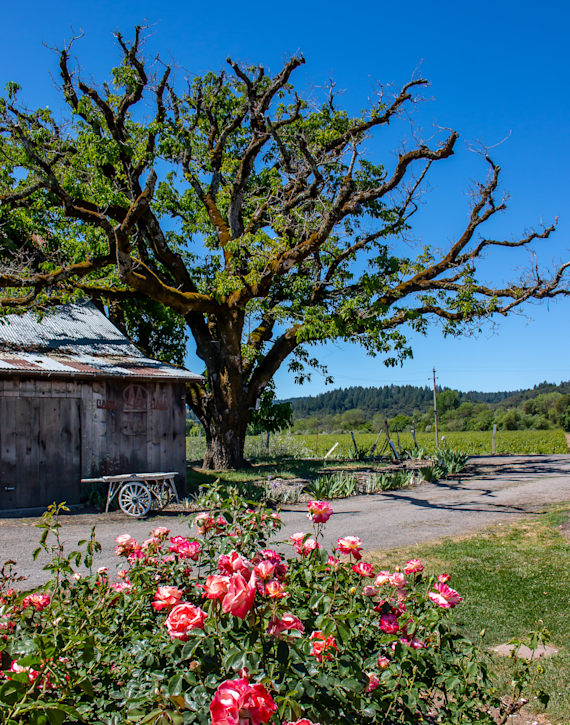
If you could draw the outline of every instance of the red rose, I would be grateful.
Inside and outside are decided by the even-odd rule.
[[[286,613],[279,617],[275,616],[270,620],[267,632],[270,636],[280,637],[282,633],[293,629],[304,633],[304,626],[299,618],[290,613]]]
[[[228,589],[222,603],[222,608],[225,613],[231,613],[243,620],[252,608],[256,591],[256,575],[254,571],[248,583],[239,571],[232,576]]]
[[[208,615],[198,607],[188,603],[183,603],[174,607],[166,620],[165,624],[172,639],[178,639],[182,641],[188,641],[190,630],[197,629],[204,629],[204,622]]]
[[[158,588],[155,594],[154,599],[151,605],[156,611],[160,611],[164,609],[170,610],[182,600],[183,592],[177,588],[172,586],[164,586]]]
[[[235,680],[229,680],[222,683],[218,688],[210,705],[211,721],[212,725],[239,725],[246,722],[252,725],[260,725],[260,723],[267,723],[277,709],[277,706],[270,695],[261,684],[251,685],[246,678]]]
[[[336,642],[334,636],[329,636],[325,638],[321,631],[313,631],[309,638],[312,640],[312,645],[311,654],[316,657],[317,661],[322,662],[323,659],[332,659],[332,653],[326,651],[329,649],[337,649]]]

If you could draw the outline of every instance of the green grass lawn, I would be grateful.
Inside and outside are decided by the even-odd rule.
[[[551,642],[560,652],[552,658],[540,662],[544,671],[537,677],[537,686],[552,695],[546,714],[553,720],[562,723],[570,723],[570,540],[560,532],[560,525],[568,521],[570,507],[566,504],[553,507],[542,515],[510,524],[498,525],[480,534],[457,540],[449,539],[433,545],[419,545],[408,549],[372,553],[368,558],[376,563],[389,566],[401,564],[408,558],[421,558],[430,572],[439,573],[445,571],[452,574],[451,586],[459,591],[465,600],[453,611],[457,624],[472,640],[478,641],[481,630],[486,629],[484,644],[490,648],[516,637],[522,638],[530,631],[537,629],[539,619],[551,634]],[[501,690],[508,694],[512,663],[509,659],[493,656],[493,668],[501,683]],[[530,701],[539,709],[538,703]]]

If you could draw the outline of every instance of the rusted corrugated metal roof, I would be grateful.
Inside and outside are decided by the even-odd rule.
[[[0,319],[0,373],[16,374],[29,373],[52,376],[97,377],[123,377],[177,379],[187,381],[204,379],[202,377],[185,369],[147,358],[90,302],[57,307],[39,322],[33,314],[27,313],[22,316],[10,315]]]
[[[143,357],[142,353],[90,302],[58,306],[47,312],[40,323],[35,314],[11,315],[0,317],[0,347],[23,351],[42,350],[68,352],[74,355],[83,354],[127,355],[131,357]]]

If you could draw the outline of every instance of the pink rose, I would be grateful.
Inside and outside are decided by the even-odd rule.
[[[269,579],[272,577],[275,570],[275,564],[268,560],[264,560],[255,566],[254,570],[261,580]]]
[[[359,574],[363,577],[374,577],[374,566],[369,563],[360,561],[353,565],[352,568],[353,572]]]
[[[20,673],[27,672],[28,674],[28,678],[30,682],[34,682],[39,676],[39,672],[34,670],[30,667],[20,666],[16,660],[11,661],[10,672]]]
[[[215,524],[217,529],[222,529],[226,527],[227,525],[227,521],[223,515],[219,515],[215,520]]]
[[[194,523],[197,528],[198,533],[203,535],[204,534],[211,529],[216,527],[216,522],[213,516],[206,514],[200,514],[195,519]]]
[[[297,552],[297,553],[301,554],[303,551],[303,540],[306,534],[302,532],[298,532],[289,536],[289,539],[292,543]]]
[[[362,591],[362,595],[368,597],[372,597],[376,595],[377,593],[377,588],[371,585],[367,585],[363,587]]]
[[[403,602],[406,598],[407,596],[407,592],[406,588],[400,588],[395,590],[395,592],[398,602],[399,603]]]
[[[383,571],[380,571],[376,578],[374,582],[375,586],[381,586],[389,582],[391,574],[390,572],[386,570],[381,570]]]
[[[112,584],[111,583],[111,588],[115,591],[120,593],[121,592],[127,592],[131,590],[132,589],[132,585],[131,583],[127,581],[122,581],[124,582],[116,582]]]
[[[424,570],[425,566],[420,560],[416,559],[412,559],[407,561],[404,568],[404,574],[420,573]]]
[[[228,590],[230,579],[226,576],[212,575],[207,577],[205,585],[199,585],[204,588],[205,592],[204,596],[209,599],[220,599],[224,597]]]
[[[279,638],[282,633],[289,630],[296,630],[302,633],[304,632],[304,626],[300,619],[291,613],[286,613],[279,617],[275,616],[270,620],[267,632],[268,635]]]
[[[398,618],[393,614],[383,614],[380,618],[380,629],[384,632],[388,634],[396,634],[399,630]]]
[[[241,679],[224,681],[218,688],[210,705],[211,725],[252,725],[257,725],[268,722],[278,707],[262,684],[251,685],[246,677]]]
[[[231,575],[235,573],[241,573],[246,580],[249,580],[253,566],[250,561],[234,550],[228,555],[223,555],[219,556],[218,569],[227,574]]]
[[[439,591],[435,592],[429,592],[428,595],[429,599],[442,608],[454,608],[457,604],[463,600],[456,590],[452,589],[445,583],[438,582],[434,587]]]
[[[169,610],[179,603],[183,596],[183,592],[177,588],[172,586],[164,586],[158,588],[155,594],[154,599],[151,605],[157,612],[165,609]]]
[[[137,543],[135,539],[128,534],[123,534],[118,536],[115,540],[118,545],[115,549],[115,554],[118,556],[126,556],[133,552],[139,548]]]
[[[281,555],[273,550],[267,549],[259,551],[259,555],[264,559],[268,560],[277,565],[282,559]]]
[[[4,615],[0,616],[0,631],[11,630],[13,624],[10,620],[8,616],[9,615]]]
[[[337,571],[339,566],[341,563],[341,561],[333,556],[329,555],[328,560],[328,565],[335,571]]]
[[[287,596],[285,589],[282,583],[275,579],[269,581],[265,587],[265,593],[269,598],[274,599],[281,599]]]
[[[345,555],[352,555],[358,561],[361,557],[362,542],[361,539],[355,536],[349,536],[338,539],[336,550]]]
[[[50,598],[48,594],[33,593],[25,597],[22,602],[22,609],[32,606],[39,612],[46,608],[50,603]]]
[[[438,582],[444,584],[451,580],[451,575],[445,573],[438,575]]]
[[[169,550],[178,555],[182,559],[189,558],[194,561],[197,560],[201,551],[201,546],[199,542],[189,540],[181,536],[174,536],[170,540]]]
[[[159,538],[152,536],[150,538],[142,542],[141,548],[144,550],[151,548],[157,547],[160,545],[161,541]]]
[[[253,558],[253,562],[257,565],[264,561],[268,562],[274,565],[274,569],[273,576],[278,579],[284,579],[288,569],[288,564],[283,561],[281,556],[273,550],[266,549],[257,553]]]
[[[379,656],[377,662],[380,669],[385,669],[390,665],[390,661],[387,657],[383,656]]]
[[[379,686],[380,682],[379,678],[373,673],[369,673],[367,676],[369,681],[365,689],[366,694],[375,690]]]
[[[399,572],[396,572],[389,577],[389,584],[397,588],[401,588],[405,586],[407,582],[403,573]]]
[[[311,501],[307,504],[309,512],[306,517],[317,524],[326,523],[333,513],[332,505],[325,501]]]
[[[314,538],[310,538],[305,541],[304,545],[303,554],[306,555],[312,552],[321,548],[321,544],[317,542]]]
[[[284,725],[321,725],[318,723],[314,723],[306,718],[302,718],[293,723],[294,722],[286,722],[282,724]]]
[[[170,531],[168,528],[164,527],[156,527],[152,532],[152,536],[158,539],[163,540],[169,535]]]
[[[254,571],[248,583],[241,573],[236,572],[232,577],[226,594],[222,602],[222,608],[225,613],[230,613],[243,620],[252,608],[256,591],[256,575]]]
[[[142,551],[142,547],[136,543],[136,548],[132,550],[127,556],[128,562],[132,565],[136,564],[139,561],[144,560],[146,563],[147,559],[146,554]]]
[[[332,653],[326,651],[330,649],[337,649],[336,642],[334,636],[329,636],[325,638],[321,631],[313,631],[309,638],[312,640],[311,654],[315,656],[318,662],[322,662],[325,659],[332,659]]]
[[[189,638],[191,630],[196,629],[204,629],[204,624],[208,615],[198,607],[188,603],[182,603],[174,607],[167,618],[165,622],[168,632],[172,639],[178,639],[186,642]]]
[[[401,637],[400,640],[401,643],[412,648],[416,650],[425,648],[425,642],[415,637],[415,634],[412,638],[406,637]]]

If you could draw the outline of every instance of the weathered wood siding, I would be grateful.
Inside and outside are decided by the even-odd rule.
[[[179,472],[176,482],[181,494],[185,489],[185,387],[183,383],[160,382],[141,380],[90,380],[34,379],[14,376],[0,379],[0,509],[45,506],[55,501],[79,502],[81,493],[80,479],[115,473],[173,471]]]
[[[79,503],[80,494],[81,454],[80,400],[65,398],[0,396],[0,508],[5,509],[45,506],[53,502]]]

